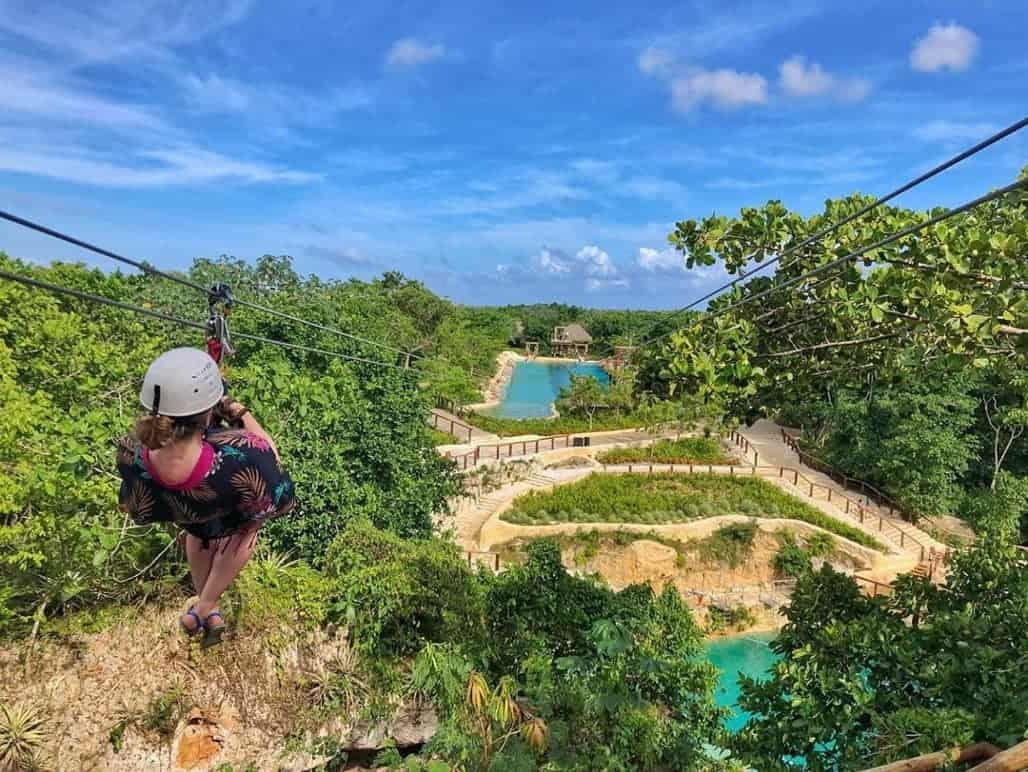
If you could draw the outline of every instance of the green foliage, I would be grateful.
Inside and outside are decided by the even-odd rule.
[[[332,582],[333,599],[328,618],[338,623],[352,624],[356,643],[361,651],[385,656],[412,654],[428,642],[472,639],[481,625],[482,605],[480,584],[454,546],[439,539],[411,541],[377,529],[369,521],[352,521],[328,547],[324,562],[326,574]]]
[[[727,515],[744,515],[763,518],[787,518],[801,520],[869,547],[883,549],[878,542],[863,531],[835,519],[792,497],[761,479],[706,474],[684,475],[657,473],[652,475],[608,474],[596,473],[582,480],[545,492],[532,491],[516,499],[512,507],[503,514],[503,520],[518,524],[543,524],[565,522],[669,523]]]
[[[649,446],[618,448],[599,453],[596,459],[602,463],[615,464],[649,462],[666,464],[673,463],[677,464],[698,463],[719,465],[732,463],[731,459],[724,454],[718,439],[703,437],[689,437],[675,440],[660,440]]]
[[[708,537],[698,542],[699,553],[702,558],[709,561],[726,564],[731,568],[735,568],[742,564],[751,553],[756,535],[759,529],[756,521],[746,523],[731,523],[716,530]]]
[[[565,572],[557,544],[543,539],[527,546],[527,561],[489,580],[486,596],[485,637],[474,647],[428,644],[413,662],[412,685],[432,698],[443,719],[442,726],[427,750],[469,770],[596,769],[716,769],[703,749],[722,739],[721,713],[713,704],[715,671],[700,658],[702,635],[673,588],[657,596],[644,584],[618,593]]]
[[[992,535],[957,553],[949,569],[946,586],[940,589],[915,578],[898,583],[892,599],[862,597],[854,581],[827,568],[801,576],[786,612],[789,622],[772,645],[782,656],[765,683],[743,679],[742,707],[756,716],[737,738],[744,758],[756,768],[776,768],[784,756],[801,757],[810,769],[862,768],[931,750],[959,746],[971,739],[1010,745],[1017,741],[1028,724],[1028,655],[1023,644],[1028,634],[1028,577],[1010,540]]]

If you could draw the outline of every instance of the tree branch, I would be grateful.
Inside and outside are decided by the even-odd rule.
[[[840,348],[860,345],[899,337],[900,333],[897,332],[864,338],[839,341],[832,341],[805,347],[797,348],[785,351],[757,355],[755,358],[775,358],[795,355],[817,350]]]

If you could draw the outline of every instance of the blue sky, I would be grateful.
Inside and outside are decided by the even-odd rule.
[[[1028,112],[1028,4],[1020,0],[922,0],[849,2],[696,0],[673,3],[562,2],[334,3],[327,0],[43,3],[0,0],[0,207],[164,267],[185,267],[195,256],[292,254],[300,271],[334,279],[399,269],[452,299],[473,304],[561,300],[605,307],[677,308],[723,279],[716,270],[686,272],[665,241],[675,221],[778,199],[809,214],[826,198],[854,192],[881,193]],[[958,203],[1012,180],[1028,159],[1028,138],[1018,136],[901,199],[911,207]],[[30,260],[98,258],[2,223],[0,249]]]

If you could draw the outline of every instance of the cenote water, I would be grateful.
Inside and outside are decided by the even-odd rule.
[[[550,416],[552,404],[559,394],[560,389],[568,385],[572,374],[593,376],[605,387],[609,382],[609,376],[598,363],[563,363],[519,361],[515,364],[512,376],[500,404],[483,412],[499,417],[510,418],[537,418]]]
[[[765,676],[778,657],[770,648],[768,644],[774,638],[774,634],[753,634],[723,638],[712,641],[706,645],[707,658],[721,671],[716,694],[717,705],[731,709],[731,715],[725,722],[730,732],[736,732],[747,722],[749,715],[737,707],[739,692],[738,677],[740,673],[759,678]]]

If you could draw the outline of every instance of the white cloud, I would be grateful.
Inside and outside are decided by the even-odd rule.
[[[994,124],[986,123],[963,123],[944,120],[935,120],[917,127],[912,132],[913,136],[927,142],[942,142],[975,141],[980,140],[998,131],[998,127]]]
[[[979,47],[979,37],[967,28],[954,23],[948,25],[938,24],[933,25],[926,36],[918,40],[910,56],[911,67],[915,70],[925,72],[933,72],[945,69],[953,71],[967,70]]]
[[[612,276],[618,273],[616,266],[612,263],[608,253],[594,245],[587,245],[580,249],[576,255],[576,259],[585,266],[585,273],[590,276]]]
[[[697,70],[687,75],[671,80],[672,103],[675,109],[681,112],[687,112],[702,103],[709,102],[716,107],[724,109],[732,109],[752,104],[764,104],[768,101],[767,82],[763,76],[753,73],[743,73],[729,69],[721,69],[713,71]]]
[[[555,275],[570,274],[572,271],[572,267],[567,261],[563,254],[556,251],[544,248],[532,260],[533,264],[546,274]]]
[[[641,72],[647,75],[656,76],[668,76],[670,73],[675,61],[674,55],[668,50],[654,46],[649,46],[640,53],[638,60],[638,65]]]
[[[662,272],[685,271],[684,261],[680,253],[673,249],[669,248],[659,251],[652,248],[642,247],[638,249],[637,266],[648,272]]]
[[[495,277],[504,280],[515,279],[524,282],[544,282],[559,279],[566,282],[581,282],[587,292],[630,286],[629,282],[605,250],[595,245],[584,245],[572,256],[559,249],[544,248],[531,257],[527,265],[519,266],[500,263],[495,266]]]
[[[870,93],[871,85],[869,81],[857,78],[849,79],[839,78],[825,71],[820,64],[812,62],[808,64],[802,56],[793,56],[780,65],[780,85],[787,95],[802,97],[828,96],[845,101],[860,101]]]
[[[387,52],[385,63],[390,67],[412,67],[442,59],[447,54],[444,44],[429,44],[414,38],[405,38],[396,41]]]

